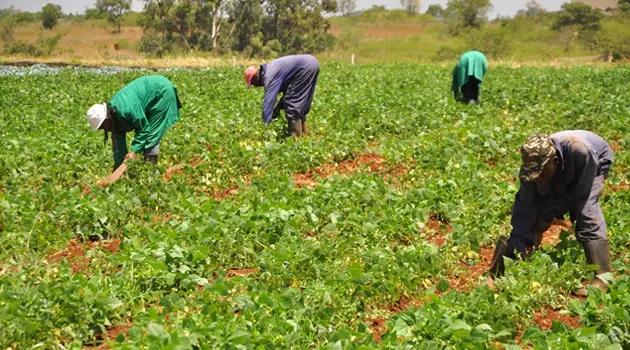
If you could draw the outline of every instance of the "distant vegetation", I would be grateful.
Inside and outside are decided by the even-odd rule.
[[[359,62],[419,61],[430,62],[456,59],[464,50],[479,49],[492,59],[523,60],[545,60],[567,57],[599,56],[609,60],[628,60],[630,56],[630,0],[619,0],[619,8],[605,13],[580,3],[565,3],[559,12],[547,12],[536,1],[530,1],[515,17],[489,19],[488,14],[492,7],[490,0],[450,0],[446,6],[430,5],[425,14],[419,14],[417,1],[402,1],[403,10],[387,10],[380,5],[361,12],[354,11],[357,3],[353,0],[274,0],[262,2],[255,0],[219,0],[204,3],[148,0],[142,13],[129,12],[130,0],[97,0],[94,8],[86,9],[84,14],[64,15],[58,5],[46,4],[38,14],[8,9],[0,10],[0,40],[5,55],[21,54],[28,56],[66,55],[100,57],[109,56],[109,44],[125,42],[124,54],[131,57],[195,56],[204,55],[269,59],[292,53],[315,53],[325,59],[346,61],[353,53]],[[85,41],[95,37],[93,44],[62,38],[78,28],[86,35]],[[339,14],[332,17],[325,14]]]

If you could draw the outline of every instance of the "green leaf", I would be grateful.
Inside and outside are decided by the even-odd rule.
[[[230,342],[241,342],[249,338],[250,337],[250,333],[246,331],[242,330],[238,330],[228,337],[227,341]]]

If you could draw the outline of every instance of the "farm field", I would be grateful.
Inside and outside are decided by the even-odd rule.
[[[103,134],[91,132],[84,114],[92,103],[108,100],[121,86],[121,76],[63,70],[55,74],[0,77],[0,315],[0,347],[16,349],[194,349],[352,348],[451,349],[517,348],[556,349],[620,349],[630,347],[630,109],[630,67],[521,68],[491,67],[481,89],[481,106],[458,105],[449,93],[451,69],[435,65],[391,64],[353,66],[323,63],[309,121],[310,136],[298,141],[283,138],[286,123],[281,119],[264,128],[260,117],[263,89],[245,89],[241,69],[186,70],[162,72],[177,86],[183,106],[180,119],[162,139],[159,166],[135,161],[121,180],[103,188],[96,184],[112,170],[111,144],[103,145]],[[497,280],[498,292],[481,285],[498,236],[509,234],[512,201],[517,190],[521,143],[533,132],[549,133],[569,129],[590,129],[608,140],[617,154],[601,202],[607,220],[615,280],[606,294],[594,290],[585,300],[571,296],[590,277],[581,245],[575,240],[569,222],[557,221],[546,234],[541,248],[527,261],[508,265],[505,277]],[[148,72],[128,71],[122,75],[123,85]]]

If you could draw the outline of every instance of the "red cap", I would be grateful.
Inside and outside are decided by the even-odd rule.
[[[258,72],[258,68],[254,66],[251,66],[247,67],[244,73],[244,78],[248,88],[251,86],[251,82],[253,78],[257,73]]]

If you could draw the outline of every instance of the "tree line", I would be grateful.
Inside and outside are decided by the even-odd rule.
[[[315,53],[331,48],[334,44],[334,39],[330,32],[330,15],[353,16],[356,12],[356,0],[145,0],[139,23],[144,29],[144,35],[139,44],[140,51],[159,56],[171,53],[198,52],[212,52],[216,54],[238,52],[248,57],[272,58],[282,55],[298,53]],[[560,12],[548,13],[535,0],[530,0],[525,8],[513,19],[498,19],[506,28],[523,17],[546,23],[556,31],[571,30],[585,43],[598,47],[611,46],[610,40],[598,35],[604,13],[581,3],[564,3]],[[487,17],[492,7],[490,0],[449,0],[445,7],[433,4],[428,7],[426,14],[446,23],[450,34],[456,36],[471,30],[478,29],[490,22]],[[22,22],[41,20],[43,28],[52,29],[64,15],[60,6],[49,2],[38,14],[7,9],[0,10],[0,33],[6,42],[11,40],[13,26]],[[120,33],[123,16],[131,11],[131,0],[96,0],[93,8],[85,9],[85,19],[106,18]],[[421,0],[401,0],[400,6],[411,15],[419,13]],[[630,0],[619,0],[618,13],[630,15]],[[499,34],[481,40],[500,47],[502,43]]]

